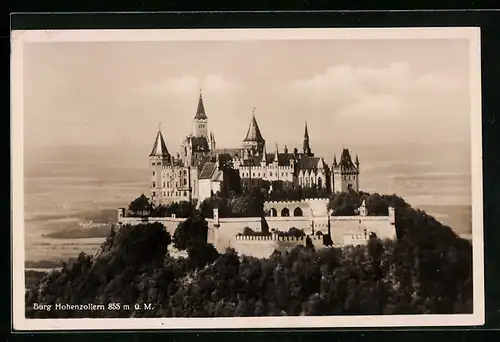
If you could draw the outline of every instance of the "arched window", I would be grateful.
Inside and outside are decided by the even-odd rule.
[[[297,207],[294,211],[294,216],[303,216],[303,213],[301,208],[299,207]]]
[[[155,188],[156,184],[154,180],[152,184],[153,188]]]
[[[312,187],[315,183],[315,181],[313,177],[311,177],[311,185]]]
[[[277,210],[275,208],[271,208],[270,211],[270,216],[272,217],[276,217],[277,215]]]
[[[187,185],[187,179],[184,179],[184,185]]]
[[[302,187],[303,183],[303,179],[301,176],[299,180],[299,185],[301,185]]]
[[[290,216],[289,209],[287,208],[283,208],[281,212],[281,216],[286,217]]]
[[[155,171],[152,171],[152,175],[155,176]]]

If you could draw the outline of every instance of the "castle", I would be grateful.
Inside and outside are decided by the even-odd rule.
[[[343,149],[338,163],[335,157],[330,167],[323,158],[315,156],[311,149],[308,128],[306,122],[301,152],[296,148],[290,153],[286,145],[281,153],[276,145],[274,152],[269,153],[254,112],[241,148],[217,150],[214,133],[208,131],[208,118],[200,91],[197,109],[194,118],[194,129],[182,142],[180,152],[175,157],[168,151],[160,127],[149,157],[151,202],[156,205],[182,201],[200,201],[228,189],[228,169],[220,164],[221,154],[229,155],[232,161],[231,172],[236,172],[243,188],[258,187],[268,181],[272,192],[272,181],[281,181],[294,188],[314,188],[328,193],[354,191],[359,191],[359,160],[357,156],[354,163],[348,149]],[[287,249],[308,240],[316,247],[324,246],[324,235],[328,235],[334,246],[366,244],[371,234],[375,234],[382,239],[396,239],[395,208],[388,208],[388,216],[369,216],[364,200],[354,216],[334,216],[327,210],[328,198],[303,198],[295,201],[264,201],[265,217],[220,218],[217,209],[213,209],[213,218],[206,218],[208,225],[208,242],[213,244],[222,253],[228,246],[243,254],[266,258],[275,250]],[[171,234],[184,219],[173,217],[126,217],[124,208],[118,208],[118,224],[162,223]],[[302,230],[307,237],[282,236],[277,233],[287,231],[292,227]],[[269,235],[251,236],[241,235],[246,227],[258,232],[269,231]]]
[[[295,187],[323,189],[327,192],[359,191],[359,160],[357,156],[354,163],[348,149],[343,149],[339,163],[335,157],[330,167],[322,157],[315,156],[311,149],[307,122],[305,127],[302,150],[295,148],[290,153],[286,145],[281,153],[276,145],[274,152],[269,153],[254,112],[248,130],[240,148],[228,149],[233,162],[233,167],[238,173],[244,188],[258,187],[265,181],[281,181]],[[215,136],[208,128],[208,120],[201,92],[200,92],[197,109],[194,118],[194,129],[182,142],[180,152],[174,157],[167,148],[160,127],[149,157],[150,173],[150,192],[152,202],[157,205],[181,201],[202,201],[227,187],[227,174],[220,168],[219,159],[221,152],[227,153],[228,150],[217,150]]]

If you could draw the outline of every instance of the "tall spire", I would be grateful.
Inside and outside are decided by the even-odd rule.
[[[275,162],[279,162],[279,153],[278,144],[276,141],[276,147],[274,159]]]
[[[154,143],[153,148],[150,154],[151,158],[153,156],[157,156],[169,158],[171,156],[170,155],[167,149],[163,136],[161,132],[161,123],[159,123],[158,132]]]
[[[307,121],[305,123],[305,129],[303,147],[303,153],[307,155],[311,155],[311,150],[309,142],[309,136],[308,132]]]
[[[195,119],[200,120],[206,120],[207,118],[207,114],[206,116],[201,90],[200,88],[199,103],[198,101],[197,111],[195,117]]]

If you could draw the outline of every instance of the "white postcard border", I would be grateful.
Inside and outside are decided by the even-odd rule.
[[[324,29],[253,29],[125,30],[69,30],[11,31],[11,104],[12,208],[12,225],[11,229],[13,290],[13,329],[18,330],[70,330],[191,329],[320,328],[443,326],[468,326],[484,324],[484,278],[482,178],[481,96],[480,29],[472,27],[450,28],[346,28]],[[470,43],[471,138],[472,211],[473,289],[474,297],[473,314],[439,315],[335,316],[308,317],[186,318],[60,319],[26,319],[25,314],[24,245],[23,98],[23,45],[29,43],[72,42],[167,41],[276,40],[274,39],[403,39],[467,39]]]

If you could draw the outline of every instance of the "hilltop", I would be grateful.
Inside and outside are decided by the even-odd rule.
[[[401,197],[365,194],[376,212],[390,205],[396,206],[398,239],[394,241],[371,241],[365,246],[315,249],[310,246],[298,246],[289,251],[276,252],[268,258],[260,259],[239,255],[231,248],[219,254],[212,245],[206,243],[207,225],[203,216],[195,210],[177,229],[172,237],[159,223],[123,227],[112,230],[98,253],[93,256],[82,254],[70,264],[63,264],[62,269],[53,271],[34,284],[26,293],[26,316],[31,317],[202,317],[227,316],[382,314],[423,313],[472,313],[472,248],[469,242],[458,237],[453,231],[422,211],[413,209]],[[130,304],[127,310],[41,311],[32,310],[34,304],[97,304],[106,308],[113,303]],[[343,200],[332,201],[330,205],[345,210],[353,200],[346,194]],[[168,253],[168,244],[187,252],[187,257],[175,258]],[[142,305],[150,303],[152,307],[147,309]],[[140,304],[139,309],[133,309],[136,303]]]

